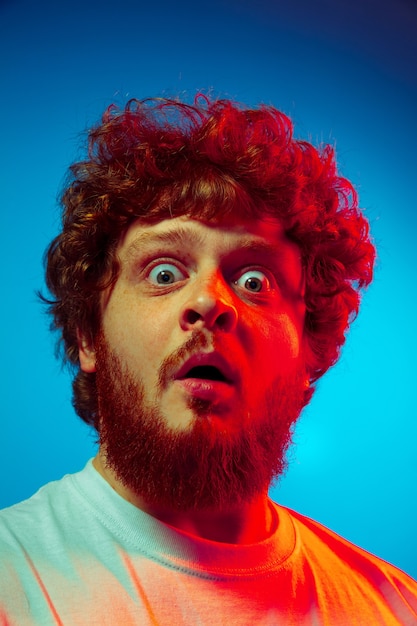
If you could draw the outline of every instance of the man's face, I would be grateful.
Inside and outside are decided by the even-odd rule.
[[[134,222],[119,243],[120,274],[114,286],[106,295],[102,305],[102,331],[95,351],[88,355],[80,350],[81,366],[87,371],[97,370],[102,445],[107,449],[109,463],[126,485],[141,490],[150,478],[148,469],[142,482],[138,482],[136,465],[144,466],[144,455],[151,457],[153,465],[160,463],[158,472],[163,473],[164,457],[155,461],[155,453],[142,450],[140,459],[134,457],[145,437],[150,445],[159,435],[153,430],[156,425],[165,438],[167,459],[172,448],[174,458],[180,450],[184,474],[206,457],[205,474],[225,456],[234,457],[233,445],[248,448],[256,440],[271,449],[271,455],[282,455],[289,440],[289,431],[302,406],[305,374],[302,365],[302,338],[304,318],[303,283],[300,253],[296,245],[287,239],[280,224],[271,221],[217,222],[211,225],[184,216],[149,225]],[[268,482],[283,462],[272,459],[265,474],[260,470],[260,480]],[[245,452],[251,463],[261,462],[266,450]],[[199,450],[193,462],[182,451],[185,445]],[[220,446],[217,460],[207,460],[215,446]],[[175,488],[164,486],[165,493]],[[210,496],[202,500],[210,504]],[[198,486],[192,498],[197,498]]]

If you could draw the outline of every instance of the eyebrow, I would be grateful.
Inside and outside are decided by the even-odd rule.
[[[143,249],[151,245],[158,245],[162,244],[167,245],[183,246],[185,241],[195,247],[201,246],[203,242],[203,237],[199,234],[182,227],[173,230],[160,233],[148,232],[144,232],[138,235],[129,245],[126,251],[126,258],[134,257],[138,252],[142,252]]]
[[[278,242],[275,244],[268,243],[264,241],[257,240],[246,238],[239,241],[239,251],[249,252],[257,254],[260,256],[266,256],[270,257],[279,258],[284,256],[286,250],[281,248]]]

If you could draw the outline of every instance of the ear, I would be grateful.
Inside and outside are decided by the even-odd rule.
[[[78,344],[79,358],[81,370],[87,373],[92,373],[96,371],[96,354],[92,340],[79,330],[77,330],[77,338]]]

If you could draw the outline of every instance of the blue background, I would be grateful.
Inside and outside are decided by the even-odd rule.
[[[417,577],[417,475],[415,390],[416,321],[415,196],[416,171],[417,7],[411,0],[316,1],[224,0],[145,3],[129,0],[114,2],[1,0],[0,4],[0,57],[2,65],[0,134],[2,285],[1,327],[1,400],[0,506],[9,505],[32,494],[41,484],[81,468],[95,450],[94,438],[71,409],[69,376],[54,357],[54,337],[48,332],[49,323],[34,293],[43,284],[42,253],[60,225],[56,197],[68,165],[79,156],[80,132],[96,121],[107,104],[156,95],[180,95],[190,101],[200,88],[250,104],[261,102],[277,105],[294,119],[297,136],[320,142],[336,143],[340,169],[355,182],[370,221],[379,252],[375,282],[365,295],[362,311],[352,328],[340,363],[324,378],[313,401],[298,426],[290,470],[272,494],[277,500],[310,516]]]

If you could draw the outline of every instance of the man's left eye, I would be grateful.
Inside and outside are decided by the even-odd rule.
[[[271,286],[270,281],[264,272],[257,270],[251,270],[245,272],[237,279],[233,283],[242,288],[248,291],[253,293],[257,293],[269,290]]]
[[[179,281],[184,280],[185,274],[175,265],[171,263],[160,263],[153,267],[148,276],[148,280],[155,285],[169,285],[175,283]]]

